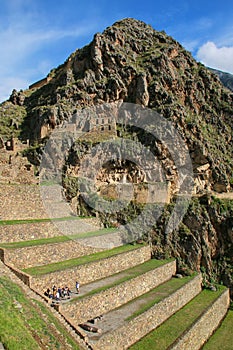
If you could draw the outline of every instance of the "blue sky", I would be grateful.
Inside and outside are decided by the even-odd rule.
[[[165,0],[139,0],[98,1],[66,0],[0,0],[0,41],[1,45],[0,60],[0,101],[7,99],[14,88],[18,90],[27,88],[30,84],[46,76],[51,69],[64,62],[69,55],[78,48],[82,47],[90,42],[96,32],[102,32],[106,27],[123,18],[132,17],[143,21],[151,25],[155,30],[163,30],[183,45],[198,60],[209,66],[233,73],[233,0],[220,1],[216,0],[209,1]]]

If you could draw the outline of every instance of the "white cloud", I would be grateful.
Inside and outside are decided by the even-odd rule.
[[[215,43],[210,41],[208,41],[200,47],[196,55],[197,59],[207,66],[218,69],[223,71],[228,72],[233,74],[233,46],[228,47],[226,46],[221,47],[217,47]]]

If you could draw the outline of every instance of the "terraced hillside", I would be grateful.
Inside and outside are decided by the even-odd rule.
[[[232,331],[232,316],[228,287],[233,290],[232,268],[233,216],[232,189],[232,108],[233,94],[221,84],[217,77],[191,57],[178,42],[140,21],[129,18],[115,23],[101,34],[96,34],[90,44],[70,55],[66,62],[49,73],[42,83],[32,85],[29,90],[11,93],[10,100],[0,104],[0,281],[1,285],[0,316],[0,341],[7,350],[50,349],[88,349],[92,350],[155,349],[198,350],[203,347],[229,349],[229,335]],[[102,117],[103,106],[120,106],[132,103],[137,111],[148,110],[156,112],[147,129],[135,126],[128,123],[129,113]],[[140,214],[146,206],[145,191],[151,185],[156,209],[162,204],[163,212],[151,226],[151,232],[144,232]],[[172,138],[172,145],[162,138],[152,136],[152,129],[162,129],[157,123],[158,112],[164,121],[162,133],[169,137],[170,131],[164,125],[172,124],[184,141],[184,147],[180,147],[177,156],[171,152],[180,145]],[[179,227],[167,231],[168,223],[183,213],[181,185],[192,178],[193,188],[188,192],[193,196]],[[94,210],[97,196],[102,197],[110,206],[120,192],[129,203],[123,210],[108,212]],[[127,161],[121,148],[116,148],[116,156],[101,145],[115,139],[114,147],[122,143],[122,138],[127,140],[127,149],[134,162]],[[87,182],[81,180],[89,168],[98,190],[91,198],[90,206],[85,200],[85,195],[91,192]],[[136,228],[141,239],[126,238],[123,228],[127,222],[131,223],[137,216]],[[75,140],[59,138],[59,130],[69,134],[69,128],[77,131]],[[69,295],[62,297],[50,292],[54,286],[71,290]],[[151,164],[139,147],[133,147],[140,144],[154,156]],[[42,151],[49,141],[49,146],[45,155],[45,167],[40,168]],[[153,216],[149,205],[145,223],[150,224]],[[99,167],[101,157],[107,154],[111,159]],[[186,168],[186,146],[192,167]],[[61,176],[60,169],[62,173],[59,185],[49,175]],[[76,281],[80,282],[80,293],[76,289]],[[89,113],[89,108],[101,113]],[[131,197],[130,187],[136,189]],[[180,168],[185,171],[178,177]],[[81,163],[88,165],[82,170]]]
[[[82,244],[82,240],[102,239],[107,235],[114,236],[116,229],[100,229],[71,236],[60,235],[27,240],[23,239],[18,240],[18,236],[13,234],[20,227],[25,227],[25,232],[45,223],[54,225],[45,218],[37,217],[29,218],[28,213],[24,211],[25,219],[18,217],[14,220],[2,220],[0,227],[6,233],[11,228],[5,239],[3,234],[1,241],[1,260],[14,271],[2,266],[3,275],[12,276],[13,271],[20,279],[15,276],[13,280],[21,286],[24,280],[29,299],[40,298],[35,307],[46,308],[46,315],[52,311],[52,316],[46,316],[38,311],[39,322],[46,322],[47,317],[56,317],[58,323],[62,321],[68,334],[64,337],[73,338],[79,348],[100,349],[166,349],[170,346],[175,349],[187,349],[186,345],[188,340],[190,349],[199,349],[217,327],[226,313],[229,305],[229,293],[227,289],[222,287],[217,287],[217,291],[202,290],[202,279],[200,274],[185,276],[176,275],[176,263],[175,259],[163,260],[151,259],[151,248],[146,244],[122,245],[109,249],[103,249],[95,248]],[[69,285],[71,292],[70,299],[52,300],[44,295],[45,290],[55,284],[61,286]],[[36,343],[38,348],[43,348],[46,336],[37,330],[38,324],[34,323],[29,330],[29,340]],[[9,340],[9,335],[0,334],[3,341],[10,350],[14,349]],[[22,299],[19,294],[15,293],[13,304],[19,305]],[[75,282],[78,278],[81,286],[79,295],[75,289]],[[76,345],[71,342],[66,348],[76,349]],[[58,336],[57,343],[64,342],[68,341]],[[28,345],[26,336],[25,342],[20,349],[25,349]],[[2,279],[3,289],[9,283]],[[54,349],[51,338],[48,348]],[[83,218],[77,218],[75,222],[82,222]],[[38,333],[42,343],[38,342]],[[56,218],[62,221],[67,218]],[[164,337],[165,332],[170,337]]]

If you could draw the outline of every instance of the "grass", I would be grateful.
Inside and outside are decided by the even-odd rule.
[[[104,235],[116,231],[116,229],[112,228],[105,228],[103,229],[74,235],[66,236],[59,236],[47,238],[38,239],[27,241],[16,242],[6,243],[0,243],[0,247],[8,249],[14,249],[42,245],[60,243],[66,242],[70,240],[73,240],[81,238],[85,238]]]
[[[152,259],[142,264],[136,266],[132,268],[125,270],[124,271],[124,276],[118,279],[117,279],[112,283],[92,290],[84,295],[76,297],[71,300],[71,303],[86,297],[99,293],[99,292],[107,290],[132,279],[151,270],[163,265],[171,261],[172,261],[172,259],[164,260],[158,260]],[[120,275],[123,273],[121,272],[118,273],[113,275],[114,276]]]
[[[0,220],[0,225],[13,225],[22,224],[39,223],[47,222],[58,221],[63,221],[74,220],[78,220],[83,218],[85,217],[81,217],[71,216],[70,217],[56,218],[50,219],[50,218],[32,219],[13,220]]]
[[[57,349],[64,348],[64,343],[68,343],[73,347],[71,348],[77,350],[79,349],[77,345],[69,335],[68,333],[49,311],[41,304],[39,309],[28,299],[27,299],[21,288],[5,276],[0,278],[0,317],[1,321],[0,326],[0,339],[6,349],[13,350],[29,350],[38,350],[42,348]],[[51,322],[56,326],[55,331],[52,331]],[[63,335],[58,337],[58,334],[57,330]]]
[[[209,340],[205,345],[204,344],[203,350],[232,350],[232,339],[233,319],[233,310],[229,310],[226,316],[221,325]]]
[[[49,312],[48,308],[44,306],[42,302],[36,301],[35,302],[38,306],[43,314],[46,315],[48,320],[49,320],[50,324],[54,324],[55,328],[66,338],[68,342],[72,347],[73,350],[79,350],[79,348],[76,343],[70,336],[68,332],[65,328],[63,328],[59,321]]]
[[[130,350],[165,350],[192,325],[194,321],[198,319],[202,313],[210,304],[216,300],[225,289],[225,287],[219,286],[218,291],[214,292],[208,290],[204,290],[197,296],[181,309],[172,316],[160,326],[132,346],[131,345]]]
[[[138,248],[142,246],[140,245],[133,245],[127,244],[129,245],[126,245],[111,249],[112,250],[103,251],[96,253],[95,253],[81,257],[71,259],[59,262],[46,265],[33,267],[26,269],[22,270],[25,272],[30,275],[34,276],[38,276],[66,269],[72,268],[95,261],[106,258],[111,257],[118,254],[137,249]]]

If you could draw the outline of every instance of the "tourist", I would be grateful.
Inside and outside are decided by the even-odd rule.
[[[65,292],[68,298],[69,297],[70,297],[71,292],[69,288],[68,287],[67,285],[65,288]]]
[[[59,294],[59,298],[63,297],[62,296],[62,291],[61,287],[58,287],[58,291],[57,291]]]
[[[54,284],[52,288],[53,294],[53,298],[56,299],[57,289],[55,285]]]
[[[78,281],[76,281],[76,289],[78,295],[80,291],[80,285]]]
[[[49,288],[47,288],[47,289],[44,293],[45,296],[49,298],[52,298],[52,296],[51,292]]]
[[[55,298],[57,301],[60,301],[60,295],[58,290],[57,290]]]

